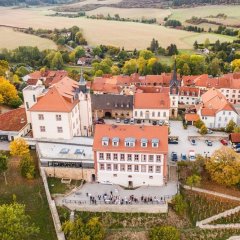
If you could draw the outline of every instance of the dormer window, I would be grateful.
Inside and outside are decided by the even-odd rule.
[[[134,147],[135,145],[135,138],[128,137],[130,138],[126,138],[125,141],[125,146],[128,147]]]
[[[107,137],[103,137],[102,140],[102,146],[108,146],[109,144],[109,138]]]
[[[118,137],[114,137],[112,140],[112,146],[118,146],[119,144],[119,138]]]
[[[155,138],[153,139],[152,140],[152,146],[153,148],[157,148],[159,145],[159,139]]]
[[[147,147],[148,141],[146,138],[142,138],[141,141],[141,147]]]

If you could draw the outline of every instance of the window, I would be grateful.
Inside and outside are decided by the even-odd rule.
[[[147,147],[147,143],[146,142],[142,142],[141,145],[141,147]]]
[[[148,166],[148,172],[151,173],[153,172],[153,166]]]
[[[103,153],[99,153],[99,160],[103,160],[104,158],[104,154]]]
[[[125,171],[125,166],[126,165],[122,164],[120,166],[120,171]]]
[[[135,117],[137,117],[137,111],[135,111]]]
[[[36,102],[36,98],[34,94],[33,97],[33,101]]]
[[[27,109],[29,109],[29,103],[27,101],[26,104]]]
[[[227,118],[226,116],[225,119],[226,123],[228,119]]]
[[[232,95],[232,98],[235,98],[235,95]]]
[[[58,133],[62,133],[63,132],[63,128],[61,127],[57,127],[57,131]]]
[[[135,145],[135,143],[133,142],[126,141],[125,144],[126,147],[134,147]]]
[[[120,159],[121,161],[125,161],[125,154],[120,154]]]
[[[107,170],[111,171],[111,164],[107,164]]]
[[[61,121],[62,120],[61,115],[57,114],[56,117],[56,121]]]
[[[158,143],[154,142],[153,141],[152,146],[153,148],[157,148],[158,147]]]
[[[147,166],[143,165],[141,167],[141,172],[146,172],[146,167]]]
[[[134,172],[139,172],[139,165],[134,165]]]
[[[127,154],[127,159],[128,161],[132,161],[132,155],[131,154]]]
[[[225,115],[225,111],[223,111],[223,115]]]
[[[166,117],[166,112],[163,112],[163,117]]]
[[[142,155],[142,160],[140,161],[145,162],[146,162],[146,155]]]
[[[113,160],[118,160],[118,154],[115,154],[114,152],[113,156]]]
[[[219,121],[221,121],[221,115],[219,118]]]
[[[132,171],[132,165],[127,165],[127,171],[130,172]]]
[[[118,146],[119,140],[119,139],[114,138],[112,141],[112,145],[114,146]]]
[[[38,114],[38,120],[44,120],[44,115],[42,114]]]
[[[106,159],[109,160],[111,160],[111,154],[109,153],[106,154]]]
[[[137,161],[138,163],[139,159],[139,155],[135,154],[134,157],[134,161]]]
[[[143,113],[144,112],[140,111],[140,117],[143,117]]]
[[[118,164],[113,164],[113,169],[114,171],[118,171]]]
[[[152,113],[152,117],[155,117],[155,112],[153,111]]]
[[[229,115],[231,115],[231,112],[229,112]]]
[[[160,111],[159,113],[158,111],[158,117],[162,116],[161,115]]]
[[[161,162],[161,155],[157,155],[156,158],[156,162]]]
[[[154,156],[153,155],[149,155],[149,159],[148,160],[149,162],[153,162],[154,158]]]
[[[100,170],[104,170],[105,168],[104,164],[100,164]]]
[[[156,166],[156,173],[161,173],[161,166]]]
[[[40,126],[40,132],[45,132],[46,131],[45,126]]]

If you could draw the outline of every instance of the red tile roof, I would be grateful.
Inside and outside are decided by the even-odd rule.
[[[38,83],[39,79],[28,79],[27,82],[28,85],[36,85]]]
[[[182,87],[180,87],[179,90],[179,95],[182,96],[195,96],[195,97],[199,96],[200,91],[199,88],[184,86]]]
[[[33,105],[30,111],[49,112],[71,112],[72,110],[79,101],[78,99],[74,99],[75,95],[75,91],[78,87],[79,85],[77,82],[73,80],[68,77],[64,77],[63,79],[49,88],[48,92],[44,95],[38,98],[37,103]]]
[[[240,143],[240,133],[231,133],[229,137],[232,143]]]
[[[136,92],[139,93],[168,93],[170,92],[170,88],[169,87],[155,86],[138,86]]]
[[[134,96],[134,108],[143,109],[169,109],[170,107],[170,98],[168,93],[136,93]]]
[[[12,110],[8,112],[4,113],[0,115],[0,130],[3,131],[13,131],[17,132],[27,125],[27,118],[25,108],[17,108],[19,109]]]
[[[189,114],[185,114],[185,120],[188,121],[193,121],[194,122],[200,119],[199,115],[198,114],[194,114],[190,113]]]
[[[96,125],[95,133],[94,137],[93,150],[96,151],[101,151],[124,152],[134,152],[138,153],[138,152],[161,153],[168,153],[168,126],[149,126],[127,125]],[[136,142],[135,143],[135,147],[125,147],[125,138],[135,138]],[[151,140],[155,138],[159,139],[159,146],[153,149]],[[107,136],[110,140],[108,146],[102,146],[102,138]],[[112,142],[111,139],[116,137],[120,138],[119,139],[119,146],[112,146]],[[141,147],[141,139],[144,138],[148,140],[148,144],[147,147]]]

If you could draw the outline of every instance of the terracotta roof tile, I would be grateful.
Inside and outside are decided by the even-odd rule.
[[[185,120],[188,121],[194,121],[194,122],[200,119],[199,115],[198,114],[194,114],[188,113],[190,114],[185,114]]]
[[[230,140],[234,143],[240,143],[240,133],[231,133],[230,136]]]
[[[17,132],[21,130],[27,123],[27,118],[25,108],[17,108],[19,109],[12,110],[8,112],[4,113],[0,115],[0,131],[15,131]]]
[[[164,153],[168,153],[168,126],[148,126],[126,125],[96,125],[95,133],[94,138],[93,149],[99,151],[104,151],[135,152]],[[124,143],[126,138],[135,138],[135,147],[126,147]],[[120,139],[118,147],[112,146],[111,138],[117,137]],[[159,139],[159,146],[156,148],[152,148],[151,140],[155,138]],[[102,146],[102,137],[109,137],[110,141],[108,146]],[[148,141],[147,147],[141,147],[141,142],[140,142],[142,138],[146,138]]]

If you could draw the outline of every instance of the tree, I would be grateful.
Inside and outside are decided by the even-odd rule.
[[[159,46],[159,45],[158,41],[153,38],[150,45],[150,49],[152,52],[156,52],[158,50]]]
[[[133,73],[137,72],[137,67],[138,69],[137,62],[135,59],[131,59],[131,60],[125,62],[124,66],[123,66],[122,70],[124,74],[129,75]]]
[[[201,177],[199,175],[193,174],[193,175],[188,177],[186,181],[186,184],[192,188],[193,187],[199,186],[201,181]]]
[[[21,204],[18,204],[14,202],[13,204],[6,204],[0,205],[0,239],[11,240],[25,240],[32,239],[36,238],[36,237],[39,232],[39,228],[34,225],[31,221],[30,217],[25,213],[25,206]]]
[[[9,66],[8,62],[4,60],[0,60],[0,76],[6,76],[6,72],[9,71]]]
[[[75,56],[77,59],[81,57],[85,56],[85,50],[81,47],[79,46],[74,49],[75,55]]]
[[[14,85],[12,84],[7,80],[3,77],[0,77],[0,98],[3,104],[5,104],[11,106],[17,107],[20,105],[22,104],[22,102]],[[16,106],[16,103],[18,103],[18,105]]]
[[[206,126],[204,125],[206,124],[202,125],[202,127],[200,129],[200,134],[204,135],[207,134],[208,131]]]
[[[60,52],[56,52],[51,62],[51,65],[50,65],[52,69],[62,69],[63,65],[63,61],[62,56]]]
[[[10,154],[13,156],[22,157],[29,154],[29,147],[25,140],[22,138],[18,138],[16,139],[10,143]]]
[[[208,48],[210,44],[210,42],[209,38],[206,38],[204,44],[205,48]]]
[[[220,65],[221,61],[217,58],[215,58],[209,63],[208,68],[208,74],[209,74],[215,77],[216,76],[221,74],[221,69]]]
[[[196,40],[193,45],[194,47],[194,49],[198,49],[198,42]]]
[[[8,168],[8,157],[5,155],[0,154],[0,174],[3,174],[4,176],[6,186],[7,185],[6,172]]]
[[[175,44],[171,44],[171,45],[167,47],[167,55],[170,56],[177,55],[178,54],[178,50],[176,45]]]
[[[145,75],[147,72],[147,64],[150,60],[148,61],[143,58],[144,57],[140,57],[137,59],[138,73],[141,75]]]
[[[200,119],[196,121],[194,125],[195,125],[196,128],[200,129],[204,124],[204,122]]]
[[[112,76],[113,75],[119,75],[120,74],[120,70],[118,66],[115,65],[111,67]]]
[[[234,131],[232,132],[236,133],[240,133],[240,126],[236,126],[235,128],[234,126]]]
[[[174,196],[172,200],[173,207],[177,214],[182,215],[183,215],[185,211],[187,206],[185,201],[184,200],[183,196],[180,194],[178,194]]]
[[[231,62],[232,69],[234,72],[236,68],[239,69],[240,69],[240,59],[236,59]]]
[[[102,77],[104,73],[103,72],[102,70],[98,70],[95,72],[95,76],[98,77]]]
[[[155,56],[154,55],[152,51],[148,50],[141,50],[139,53],[139,57],[143,57],[146,61],[147,60],[151,58]]]
[[[225,129],[227,133],[232,133],[233,132],[235,127],[237,127],[237,124],[232,120],[230,120],[226,127],[226,129]]]
[[[187,76],[190,75],[191,71],[189,65],[186,63],[184,63],[182,70],[183,75]]]
[[[83,222],[81,218],[77,218],[74,222],[69,221],[65,222],[62,226],[63,231],[66,236],[68,240],[103,240],[105,235],[105,231],[101,223],[100,223],[98,218],[94,217],[89,220],[86,224]]]
[[[236,185],[240,183],[240,156],[232,149],[227,147],[223,147],[220,149],[215,151],[209,160],[206,161],[206,169],[209,173],[213,181],[228,186]]]
[[[159,227],[155,227],[151,229],[150,228],[149,235],[150,240],[180,240],[180,234],[179,229],[178,231],[175,227],[169,226],[161,226]]]
[[[23,66],[22,66],[18,68],[17,69],[15,73],[16,74],[20,77],[22,77],[28,74],[30,72]]]
[[[22,156],[20,162],[20,167],[21,175],[26,178],[29,179],[33,179],[35,176],[35,167],[34,162],[30,154],[25,154],[27,155]]]

